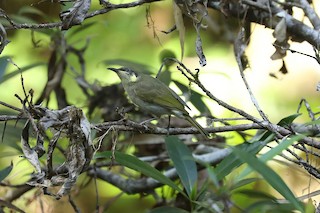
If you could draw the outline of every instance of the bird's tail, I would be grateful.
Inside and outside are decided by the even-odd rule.
[[[210,134],[197,122],[191,117],[189,116],[185,116],[185,119],[189,122],[195,127],[199,130],[199,131],[204,137],[209,138]]]

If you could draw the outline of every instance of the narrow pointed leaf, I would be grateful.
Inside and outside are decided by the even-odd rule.
[[[10,57],[8,56],[3,56],[5,57],[0,57],[0,81],[4,75],[5,72],[8,64],[9,63],[8,60]]]
[[[242,161],[246,163],[261,175],[262,175],[265,180],[286,199],[293,204],[296,209],[302,212],[303,210],[303,206],[288,187],[278,174],[275,172],[263,162],[253,155],[240,149],[236,147],[233,147],[233,153]]]
[[[7,167],[1,170],[0,171],[0,182],[4,180],[10,173],[12,170],[13,166],[12,161],[10,165],[10,166]]]
[[[190,102],[196,107],[198,111],[203,113],[207,112],[211,112],[210,111],[202,99],[203,95],[193,90],[191,90]],[[180,83],[180,82],[173,80],[172,80],[178,87],[183,93],[186,93],[191,89],[189,88],[183,84]]]
[[[222,160],[214,170],[215,174],[217,175],[217,179],[220,180],[222,179],[229,174],[236,168],[237,168],[244,163],[239,159],[237,157],[234,153],[231,153],[231,154]],[[256,154],[257,153],[264,147],[267,142],[255,141],[257,142],[251,143],[244,143],[237,146],[238,148],[239,149],[247,152],[248,153]]]
[[[167,185],[181,193],[183,193],[182,189],[177,186],[173,181],[164,175],[159,171],[147,163],[142,161],[136,157],[131,155],[126,154],[119,152],[115,152],[115,161],[124,166],[139,172],[149,177],[151,177],[163,184]],[[112,155],[111,151],[107,151],[105,152],[97,153],[94,158],[106,158],[110,159],[111,155]]]
[[[35,67],[43,65],[45,65],[45,63],[40,62],[38,63],[32,64],[21,68],[12,72],[9,73],[5,75],[1,78],[0,79],[0,83],[2,83],[19,74],[26,71],[30,70]]]
[[[281,141],[280,144],[273,148],[269,151],[265,153],[258,158],[263,162],[266,162],[273,159],[275,156],[279,155],[282,151],[286,149],[290,146],[295,142],[301,139],[306,136],[300,135],[298,135],[291,138],[287,138]],[[246,176],[252,172],[252,168],[248,167],[237,177],[240,179],[244,178]]]
[[[290,115],[286,117],[281,119],[278,123],[278,125],[279,125],[283,127],[287,127],[291,125],[294,120],[302,114],[300,113],[295,113],[297,114]]]
[[[191,151],[189,149],[185,144],[181,142],[177,136],[168,136],[170,137],[166,137],[165,141],[167,150],[170,157],[173,162],[173,163],[182,182],[182,183],[186,190],[188,195],[190,197],[194,188],[195,184],[197,180],[197,167],[192,155]]]

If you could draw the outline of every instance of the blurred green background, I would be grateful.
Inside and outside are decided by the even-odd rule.
[[[82,26],[76,26],[63,33],[68,43],[80,48],[88,44],[85,54],[86,70],[85,77],[89,83],[96,82],[100,85],[110,85],[119,81],[116,75],[106,70],[105,60],[126,60],[147,65],[152,68],[152,72],[156,73],[161,65],[160,53],[164,50],[172,50],[177,57],[181,55],[179,36],[176,31],[166,35],[160,30],[169,30],[174,24],[171,0],[151,3],[150,8],[146,5],[133,8],[116,10],[85,20]],[[319,97],[316,88],[320,75],[319,65],[312,59],[296,54],[289,53],[285,60],[289,72],[286,76],[278,72],[281,66],[281,61],[272,61],[270,57],[274,51],[272,32],[258,25],[252,25],[251,41],[247,51],[249,58],[251,69],[246,71],[246,75],[255,95],[261,106],[272,122],[276,122],[284,117],[295,113],[301,98],[307,99],[313,108],[317,110]],[[200,78],[203,83],[214,95],[230,104],[238,107],[251,114],[258,116],[241,79],[233,54],[233,49],[230,42],[236,36],[238,29],[237,20],[227,19],[222,15],[210,10],[207,29],[201,31],[204,52],[207,58],[207,66],[200,68],[195,51],[195,41],[196,35],[191,23],[186,22],[187,33],[186,34],[184,62],[189,69],[201,68]],[[46,63],[50,57],[52,43],[45,29],[31,32],[31,30],[8,30],[10,43],[6,47],[1,56],[10,56],[12,63],[7,63],[6,74],[13,72],[18,69],[14,64],[21,68],[31,64]],[[1,0],[0,8],[4,9],[12,19],[18,22],[37,23],[53,21],[57,21],[61,5],[48,1],[28,0],[23,1],[15,0]],[[14,184],[22,183],[27,180],[33,170],[27,162],[19,156],[21,152],[19,147],[20,133],[23,123],[18,121],[16,129],[7,128],[4,136],[4,140],[0,145],[0,168],[5,168],[12,160],[15,166],[7,180]],[[151,196],[146,197],[137,195],[131,196],[123,194],[117,197],[121,191],[106,183],[98,181],[100,203],[107,203],[109,207],[107,212],[143,212],[154,204],[156,200]],[[48,212],[73,212],[66,198],[56,202],[53,198],[42,195],[33,191],[27,194],[16,203],[19,207],[27,206],[28,212],[39,212],[42,207]],[[39,65],[23,73],[24,83],[27,90],[33,88],[35,99],[39,97],[47,79],[46,65]],[[22,106],[14,94],[23,97],[20,75],[16,75],[0,84],[0,100],[17,107]],[[87,101],[74,79],[74,74],[70,71],[64,76],[63,85],[67,90],[68,99],[74,106],[86,108]],[[95,208],[95,190],[93,184],[89,184],[75,196],[75,200],[83,212],[93,212]],[[307,185],[295,186],[295,179],[301,174],[298,169],[296,174],[291,167],[277,167],[298,195],[303,193],[307,187],[313,184],[313,180],[307,181],[300,180]],[[234,118],[239,116],[229,112],[210,100],[205,100],[213,115],[220,118]],[[293,44],[293,49],[312,54],[312,47],[307,44]],[[232,133],[222,134],[230,138],[229,143],[234,145],[242,141]],[[173,79],[187,83],[181,77],[181,73],[173,67],[172,72]],[[69,57],[70,64],[74,64],[74,70],[80,70],[75,57]],[[99,9],[98,1],[93,1],[90,11]],[[49,108],[57,108],[57,104],[53,97],[49,104]],[[0,106],[1,114],[8,114],[7,108]],[[304,122],[309,116],[305,113],[299,119]],[[87,180],[85,176],[78,179],[79,185]],[[42,199],[46,206],[41,207],[37,199]],[[147,6],[150,11],[151,17],[146,18]],[[278,79],[270,77],[270,73],[276,73]],[[37,42],[38,47],[33,47],[32,38]],[[201,92],[196,86],[192,86],[194,90]],[[127,1],[111,1],[115,3],[122,3]],[[199,113],[193,108],[194,115]],[[311,178],[304,174],[302,178]],[[0,189],[0,196],[5,192]],[[236,198],[240,202],[243,197]],[[254,186],[258,188],[267,186]],[[14,122],[9,123],[14,127]]]

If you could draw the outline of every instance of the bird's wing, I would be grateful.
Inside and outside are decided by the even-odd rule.
[[[134,90],[137,96],[144,101],[155,104],[163,106],[168,108],[175,109],[185,112],[184,106],[185,106],[189,108],[183,100],[172,90],[166,85],[159,80],[148,76],[144,76],[145,79],[141,82],[148,82],[148,84],[143,83],[134,88]],[[163,94],[167,94],[168,95],[163,95]]]

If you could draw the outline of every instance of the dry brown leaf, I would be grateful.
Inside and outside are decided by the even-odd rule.
[[[72,7],[68,10],[61,13],[60,16],[61,19],[63,23],[62,28],[62,30],[66,30],[75,25],[81,24],[85,18],[88,11],[91,5],[91,0],[78,0],[74,2]]]
[[[181,10],[179,6],[177,5],[175,1],[173,1],[173,4],[174,18],[177,31],[178,29],[180,42],[181,52],[181,60],[183,59],[184,51],[185,33],[185,27],[183,19],[183,15]]]

